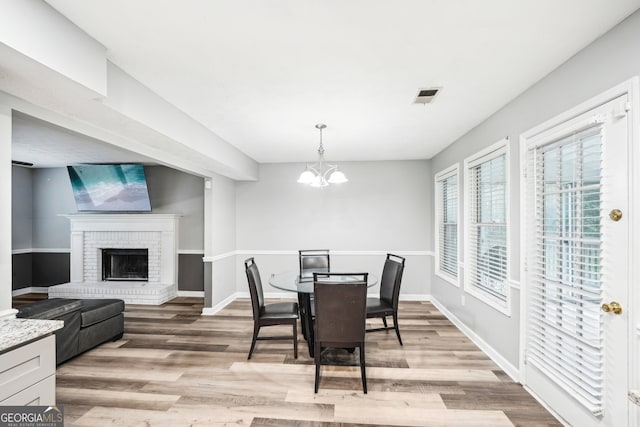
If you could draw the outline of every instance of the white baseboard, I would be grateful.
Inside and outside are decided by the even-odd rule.
[[[238,293],[234,293],[229,296],[219,303],[212,307],[204,307],[202,311],[202,315],[211,316],[216,314],[217,313],[237,298],[238,298]]]
[[[12,291],[12,296],[18,296],[31,293],[47,293],[48,295],[48,287],[27,287],[25,288],[18,289]]]
[[[514,381],[520,383],[520,373],[518,369],[505,358],[501,355],[491,346],[466,325],[438,301],[434,298],[431,298],[431,301],[438,310],[443,314],[477,346],[486,354]]]
[[[18,311],[19,310],[13,309],[6,309],[8,310],[4,310],[0,311],[0,319],[11,319],[15,318]]]
[[[179,297],[200,297],[204,298],[204,291],[182,291],[178,290],[177,295]]]

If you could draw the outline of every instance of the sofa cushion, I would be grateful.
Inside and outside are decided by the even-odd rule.
[[[84,328],[95,324],[120,314],[124,311],[124,301],[117,299],[86,299],[82,301],[83,305],[81,313],[81,327]]]
[[[35,302],[18,310],[17,317],[21,318],[40,319],[55,319],[69,314],[82,308],[82,301],[75,299],[57,299],[48,299]]]
[[[78,352],[83,352],[93,348],[105,342],[113,340],[122,337],[124,330],[124,316],[122,313],[86,328],[80,328],[79,335]]]

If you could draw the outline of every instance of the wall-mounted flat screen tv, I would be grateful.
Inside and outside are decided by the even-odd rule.
[[[73,192],[76,202],[78,211],[89,211],[130,212],[151,211],[151,208],[143,165],[139,164],[82,164],[84,165],[67,166]]]

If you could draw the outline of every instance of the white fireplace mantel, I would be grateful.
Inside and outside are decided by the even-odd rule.
[[[178,227],[178,222],[181,215],[169,214],[153,214],[146,213],[142,214],[62,214],[61,216],[68,218],[71,226],[70,230],[73,234],[74,231],[161,231],[172,232],[177,235]]]
[[[108,288],[109,295],[119,292],[128,294],[140,292],[126,289],[127,284],[121,282],[117,284],[102,282],[100,253],[101,249],[126,248],[148,249],[149,257],[149,268],[148,281],[143,284],[131,284],[131,288],[141,286],[145,292],[161,292],[162,296],[155,297],[149,302],[159,304],[177,295],[178,269],[178,224],[180,215],[170,214],[99,214],[72,214],[62,215],[70,220],[70,284],[50,288],[50,298],[54,292],[68,292],[72,287],[75,292],[96,293],[96,289]],[[70,296],[65,293],[56,296]],[[82,291],[82,284],[87,289]],[[127,302],[137,302],[132,300]]]

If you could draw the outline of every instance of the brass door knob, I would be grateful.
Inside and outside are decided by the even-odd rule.
[[[614,209],[610,212],[609,216],[612,221],[617,222],[622,218],[622,211],[618,209]]]
[[[620,315],[622,312],[622,308],[620,304],[618,302],[612,301],[612,302],[608,304],[606,303],[602,304],[601,309],[605,312],[612,312],[617,315]]]

